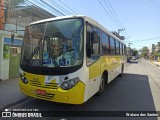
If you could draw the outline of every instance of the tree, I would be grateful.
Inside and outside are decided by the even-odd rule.
[[[11,15],[11,11],[19,5],[24,3],[26,1],[24,0],[5,0],[5,9],[6,7],[5,12],[5,16],[6,20],[8,17],[9,19]]]
[[[12,9],[15,8],[20,4],[24,3],[26,1],[24,0],[5,0],[5,4],[6,8]]]
[[[137,56],[138,54],[138,50],[135,49],[137,48],[133,48],[132,51],[132,56]]]
[[[148,47],[146,46],[145,45],[142,49],[141,57],[145,58],[148,57],[149,51]]]

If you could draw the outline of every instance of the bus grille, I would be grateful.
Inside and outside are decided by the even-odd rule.
[[[58,85],[57,87],[58,83],[47,83],[45,84],[38,80],[30,80],[29,83],[32,87],[33,86],[45,88],[53,89],[57,89],[58,87]]]
[[[54,96],[55,94],[46,93],[46,95],[36,94],[35,96],[42,99],[51,100]]]

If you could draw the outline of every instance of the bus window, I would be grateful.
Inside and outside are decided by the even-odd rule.
[[[116,54],[120,54],[120,46],[119,43],[120,45],[119,41],[115,40],[116,44]]]
[[[109,42],[108,35],[106,35],[103,31],[102,33],[102,53],[105,54],[109,54]]]
[[[82,41],[83,35],[83,23],[81,19],[64,19],[66,20],[61,20],[46,22],[40,24],[32,25],[28,26],[24,38],[24,43],[22,53],[21,64],[31,66],[42,67],[48,67],[52,68],[61,67],[66,67],[77,66],[81,64],[82,64],[82,55],[83,57],[82,49],[83,45]]]
[[[111,54],[115,54],[115,41],[111,36],[110,38],[110,52]]]
[[[123,51],[124,55],[126,55],[126,45],[123,45],[123,49],[124,53]]]
[[[87,35],[86,40],[87,46],[86,44],[87,59],[87,66],[88,66],[94,62],[99,58],[100,54],[99,55],[100,48],[99,50],[100,35],[100,31],[97,29],[89,25],[87,25]],[[97,40],[94,39],[95,35],[97,35]],[[91,57],[89,54],[87,53],[91,53]]]
[[[124,44],[120,43],[120,55],[123,55],[123,45]]]

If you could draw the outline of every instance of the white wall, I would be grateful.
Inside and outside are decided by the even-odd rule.
[[[5,80],[9,78],[9,59],[3,59],[3,47],[4,39],[3,35],[0,34],[0,78],[1,80]]]

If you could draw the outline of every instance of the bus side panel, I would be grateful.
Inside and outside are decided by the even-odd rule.
[[[104,71],[107,71],[108,73],[108,77],[107,75],[108,81],[107,79],[108,83],[112,81],[115,77],[119,75],[121,71],[122,61],[122,57],[121,56],[117,56],[105,55],[107,56],[102,56],[101,59],[101,69],[102,73],[101,73],[102,75]]]
[[[90,80],[94,78],[95,78],[101,74],[100,65],[100,59],[94,63],[90,66],[89,67],[89,80]]]
[[[111,65],[110,67],[111,62],[109,61],[111,61],[111,57],[109,56],[101,56],[101,73],[102,75],[104,71],[107,71],[108,73],[108,77],[107,75],[108,79],[107,81],[109,81],[111,78]]]
[[[96,62],[89,66],[89,73],[88,88],[88,98],[92,97],[94,94],[98,92],[100,84],[101,74],[100,59],[96,61]]]

